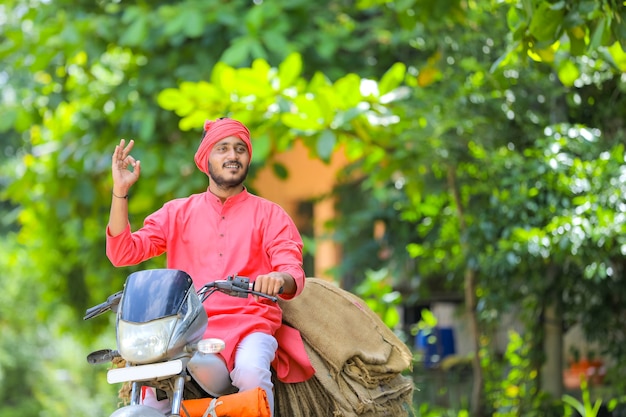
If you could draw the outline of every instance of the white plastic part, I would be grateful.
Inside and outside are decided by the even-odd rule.
[[[107,381],[111,384],[132,381],[146,381],[159,378],[170,377],[181,373],[183,369],[183,365],[181,360],[174,360],[172,361],[146,365],[134,366],[112,369],[107,372]]]
[[[198,352],[207,354],[212,353],[218,353],[225,349],[225,343],[223,340],[215,338],[210,338],[208,339],[204,339],[199,341],[197,345]]]

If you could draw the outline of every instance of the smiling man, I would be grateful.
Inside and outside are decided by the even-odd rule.
[[[252,147],[249,131],[241,122],[228,118],[205,122],[203,138],[194,157],[197,167],[209,177],[208,191],[171,201],[145,219],[142,228],[132,233],[128,217],[128,191],[141,174],[141,163],[130,155],[135,142],[121,140],[112,157],[113,195],[109,222],[106,232],[108,257],[115,266],[133,265],[167,252],[167,267],[185,271],[191,276],[197,289],[208,283],[235,274],[250,277],[255,283],[255,290],[289,300],[302,292],[305,282],[302,266],[302,239],[293,221],[280,206],[248,192],[244,184],[252,156]],[[221,352],[222,362],[205,365],[215,367],[210,372],[200,369],[206,364],[199,358],[193,357],[188,368],[200,386],[213,395],[216,382],[211,379],[220,374],[230,377],[233,385],[241,391],[259,388],[265,390],[272,415],[274,404],[271,365],[275,368],[277,377],[285,382],[302,382],[314,374],[298,331],[282,325],[282,311],[276,303],[255,297],[241,298],[215,293],[204,304],[210,321],[204,336],[224,339],[227,348]],[[167,407],[167,401],[158,401],[149,390],[144,404],[162,409]],[[277,337],[289,348],[289,356],[280,348]]]

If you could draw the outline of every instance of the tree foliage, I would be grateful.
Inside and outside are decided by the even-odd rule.
[[[1,264],[38,290],[30,292],[14,283],[11,299],[35,306],[22,317],[8,310],[0,316],[6,349],[20,342],[12,324],[47,323],[54,338],[71,333],[88,345],[105,323],[76,325],[84,308],[118,290],[130,268],[116,272],[103,256],[104,232],[110,200],[110,153],[120,137],[136,139],[144,175],[131,194],[131,222],[138,227],[145,215],[170,199],[204,189],[207,179],[195,169],[192,158],[204,119],[232,114],[250,125],[256,136],[252,173],[299,140],[324,161],[341,147],[352,162],[342,189],[360,194],[362,204],[348,208],[334,222],[338,240],[350,247],[338,272],[364,277],[368,269],[387,267],[395,287],[411,290],[410,297],[421,297],[423,288],[462,290],[464,272],[477,272],[478,318],[495,322],[509,304],[522,303],[530,320],[553,298],[562,302],[567,323],[582,321],[590,338],[596,338],[620,360],[626,359],[620,323],[624,314],[624,181],[623,72],[626,68],[624,4],[615,0],[467,2],[454,0],[264,1],[115,2],[9,0],[0,5],[0,60],[2,159],[0,170],[2,223],[0,232],[7,236]],[[0,359],[0,377],[14,380],[28,373],[30,349],[15,358]],[[370,239],[372,222],[385,222],[387,233],[381,243]],[[68,379],[92,392],[103,388],[69,372]],[[37,394],[41,405],[62,394],[47,386]],[[35,414],[36,405],[23,401],[12,410]],[[26,341],[37,348],[43,341],[34,330]],[[287,177],[284,167],[275,165],[275,172]],[[37,386],[26,376],[19,384]],[[60,416],[68,406],[55,405]],[[163,263],[159,258],[141,267]]]

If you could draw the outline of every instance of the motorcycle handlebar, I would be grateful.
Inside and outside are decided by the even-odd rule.
[[[202,302],[204,302],[213,292],[218,291],[231,296],[245,298],[250,295],[254,295],[259,297],[266,298],[274,302],[278,301],[278,297],[259,292],[254,290],[254,282],[250,282],[250,278],[241,276],[233,275],[235,276],[230,276],[225,280],[217,280],[203,286],[198,292]],[[279,291],[279,294],[283,292],[282,286]]]
[[[251,295],[269,299],[274,302],[278,302],[278,298],[261,292],[255,291],[254,286],[254,282],[250,282],[250,278],[241,276],[228,276],[226,280],[218,280],[204,285],[197,293],[203,303],[214,291],[219,291],[231,296],[245,298]],[[117,312],[117,309],[122,296],[123,290],[111,295],[105,302],[87,309],[83,320],[89,320],[102,314],[109,311]],[[280,295],[283,291],[282,286],[278,292]]]
[[[106,301],[100,304],[90,308],[86,310],[85,317],[84,315],[83,320],[88,320],[98,316],[106,312],[111,311],[116,312],[122,295],[122,291],[118,291],[118,292],[108,297]]]

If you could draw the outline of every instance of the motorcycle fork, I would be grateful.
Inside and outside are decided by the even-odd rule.
[[[172,408],[171,413],[172,411],[171,417],[180,417],[181,406],[183,398],[184,386],[187,376],[184,372],[183,374],[179,375],[174,379],[172,396],[171,400]],[[141,404],[141,399],[140,397],[142,388],[142,384],[139,382],[132,382],[130,398],[130,405],[137,405]]]
[[[174,388],[172,398],[172,417],[180,417],[180,411],[183,398],[184,386],[186,379],[186,375],[183,371],[183,374],[179,375],[175,378],[174,384]]]
[[[140,404],[140,400],[141,390],[142,385],[140,383],[136,382],[132,382],[131,394],[130,399],[130,405],[136,405]]]

